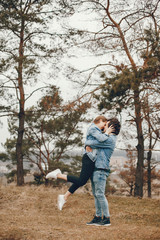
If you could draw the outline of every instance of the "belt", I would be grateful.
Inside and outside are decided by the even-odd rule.
[[[110,172],[110,169],[97,168],[94,168],[94,171],[100,171],[101,170],[106,172]]]

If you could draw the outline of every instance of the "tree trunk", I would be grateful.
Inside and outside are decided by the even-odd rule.
[[[108,0],[107,3],[106,12],[109,18],[112,23],[117,29],[119,33],[119,36],[123,44],[124,50],[132,66],[132,68],[135,72],[135,79],[133,79],[134,83],[134,96],[135,114],[135,118],[137,130],[137,135],[138,143],[137,147],[138,155],[137,167],[136,172],[136,178],[135,183],[134,196],[138,196],[143,197],[143,172],[144,152],[144,142],[142,130],[142,123],[141,110],[141,106],[139,94],[139,79],[137,75],[137,67],[132,57],[126,42],[125,36],[121,28],[119,23],[118,23],[112,18],[110,13],[109,10],[110,5],[110,1]]]
[[[130,186],[130,196],[134,195],[133,194],[133,188],[134,186],[133,181]]]
[[[135,110],[135,114],[136,118],[135,118],[137,130],[137,133],[138,145],[136,146],[138,154],[137,164],[136,173],[135,183],[134,196],[144,197],[143,196],[143,174],[144,156],[144,141],[142,129],[142,124],[141,109],[141,105],[139,99],[139,93],[140,92],[136,91],[134,93]]]
[[[147,177],[148,191],[148,197],[151,198],[151,157],[152,153],[150,149],[149,152],[147,154],[147,160],[148,166],[147,173]]]
[[[24,110],[20,108],[21,109],[19,115],[19,121],[18,134],[16,146],[16,151],[17,167],[17,185],[20,186],[24,184],[24,179],[23,162],[23,154],[22,145],[23,141],[24,125],[24,119],[25,117]]]
[[[17,72],[18,72],[18,88],[19,94],[18,98],[19,102],[19,112],[18,117],[19,121],[18,132],[16,147],[16,151],[17,167],[17,185],[20,186],[24,184],[24,180],[23,161],[23,137],[24,129],[25,113],[24,108],[25,100],[24,96],[23,79],[23,65],[24,47],[23,49],[24,41],[24,22],[22,18],[21,27],[20,37],[19,52],[19,56]]]

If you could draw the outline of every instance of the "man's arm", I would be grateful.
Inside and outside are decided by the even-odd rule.
[[[89,132],[89,134],[96,138],[99,142],[103,142],[107,140],[109,138],[109,134],[113,131],[113,127],[111,126],[110,126],[105,133],[103,133],[96,128],[91,128]]]

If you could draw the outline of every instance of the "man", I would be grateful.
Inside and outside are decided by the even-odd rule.
[[[112,125],[114,129],[111,134],[106,141],[100,143],[99,141],[95,140],[87,140],[85,144],[86,146],[86,150],[92,152],[92,149],[98,149],[97,156],[95,163],[95,168],[91,178],[92,191],[94,196],[95,201],[95,205],[96,211],[95,216],[92,221],[88,222],[87,225],[109,226],[110,224],[110,215],[109,211],[108,202],[105,196],[106,181],[109,175],[110,169],[110,159],[115,147],[117,135],[119,134],[120,128],[120,123],[117,118],[113,118],[109,120],[108,121],[105,127],[105,132]]]
[[[81,172],[79,177],[74,176],[70,175],[62,174],[60,169],[57,169],[47,174],[46,178],[51,178],[58,179],[56,178],[62,179],[66,181],[71,182],[73,183],[66,193],[63,196],[62,194],[58,196],[58,206],[59,210],[62,210],[63,206],[67,201],[70,195],[74,193],[77,189],[85,184],[91,176],[94,170],[95,166],[95,160],[97,156],[97,150],[93,148],[92,152],[85,152],[82,159],[82,167]],[[107,120],[104,116],[99,116],[94,119],[94,120],[87,132],[86,140],[98,140],[99,143],[101,143],[108,139],[108,134],[110,134],[113,130],[112,125],[106,129],[106,131],[103,135],[102,130],[106,126]]]

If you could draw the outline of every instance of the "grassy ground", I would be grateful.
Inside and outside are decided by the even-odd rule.
[[[92,226],[86,226],[86,222],[92,219],[94,214],[94,201],[92,196],[86,193],[75,193],[69,200],[62,211],[59,211],[56,206],[57,196],[59,193],[63,193],[66,189],[61,190],[50,187],[39,186],[41,187],[31,186],[20,187],[12,186],[0,186],[0,239],[7,240],[56,240],[58,239],[67,240],[71,239],[76,240],[122,240],[160,240],[160,200],[145,199],[141,199],[125,197],[109,196],[108,198],[111,216],[111,226],[106,227]]]

